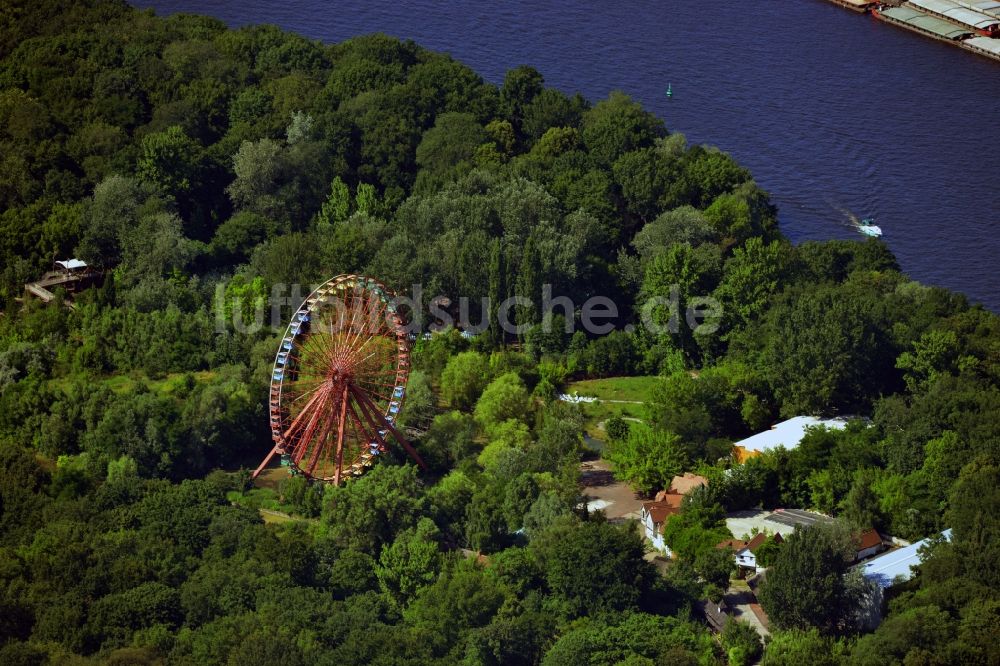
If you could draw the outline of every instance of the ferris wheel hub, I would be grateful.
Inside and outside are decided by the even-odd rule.
[[[387,289],[374,279],[344,274],[330,280],[310,294],[299,311],[294,314],[276,356],[270,392],[270,419],[274,449],[253,474],[257,477],[273,456],[280,452],[294,472],[309,478],[338,484],[350,476],[360,476],[385,449],[391,435],[423,469],[427,467],[395,426],[402,405],[409,372],[409,340]]]

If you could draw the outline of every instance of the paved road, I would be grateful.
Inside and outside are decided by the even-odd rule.
[[[750,624],[763,639],[771,635],[765,624],[766,616],[760,608],[751,592],[747,590],[731,587],[727,592],[724,598],[730,609],[731,616],[738,621]]]

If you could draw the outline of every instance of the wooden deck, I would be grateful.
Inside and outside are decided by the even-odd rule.
[[[37,298],[46,304],[50,302],[57,297],[51,289],[61,287],[71,294],[91,286],[101,281],[102,274],[95,271],[76,273],[54,272],[46,273],[40,280],[24,284],[25,294]],[[65,303],[70,309],[74,307],[71,301],[66,299]]]

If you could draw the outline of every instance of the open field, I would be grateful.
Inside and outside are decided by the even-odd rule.
[[[620,401],[645,403],[650,401],[654,387],[663,379],[657,376],[634,376],[632,377],[614,377],[602,379],[583,380],[570,383],[567,387],[565,393],[572,394],[577,393],[582,396],[592,396],[604,401]]]
[[[654,376],[638,376],[634,377],[619,377],[572,382],[566,388],[566,393],[599,398],[597,402],[578,403],[585,418],[584,428],[589,436],[602,440],[607,436],[602,427],[603,422],[612,417],[617,416],[644,421],[648,420],[647,405],[651,399],[653,389],[661,378]]]

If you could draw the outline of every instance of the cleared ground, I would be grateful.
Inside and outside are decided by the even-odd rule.
[[[609,463],[603,460],[596,460],[581,463],[582,494],[590,510],[603,510],[609,520],[639,519],[642,501],[628,484],[615,479]]]

